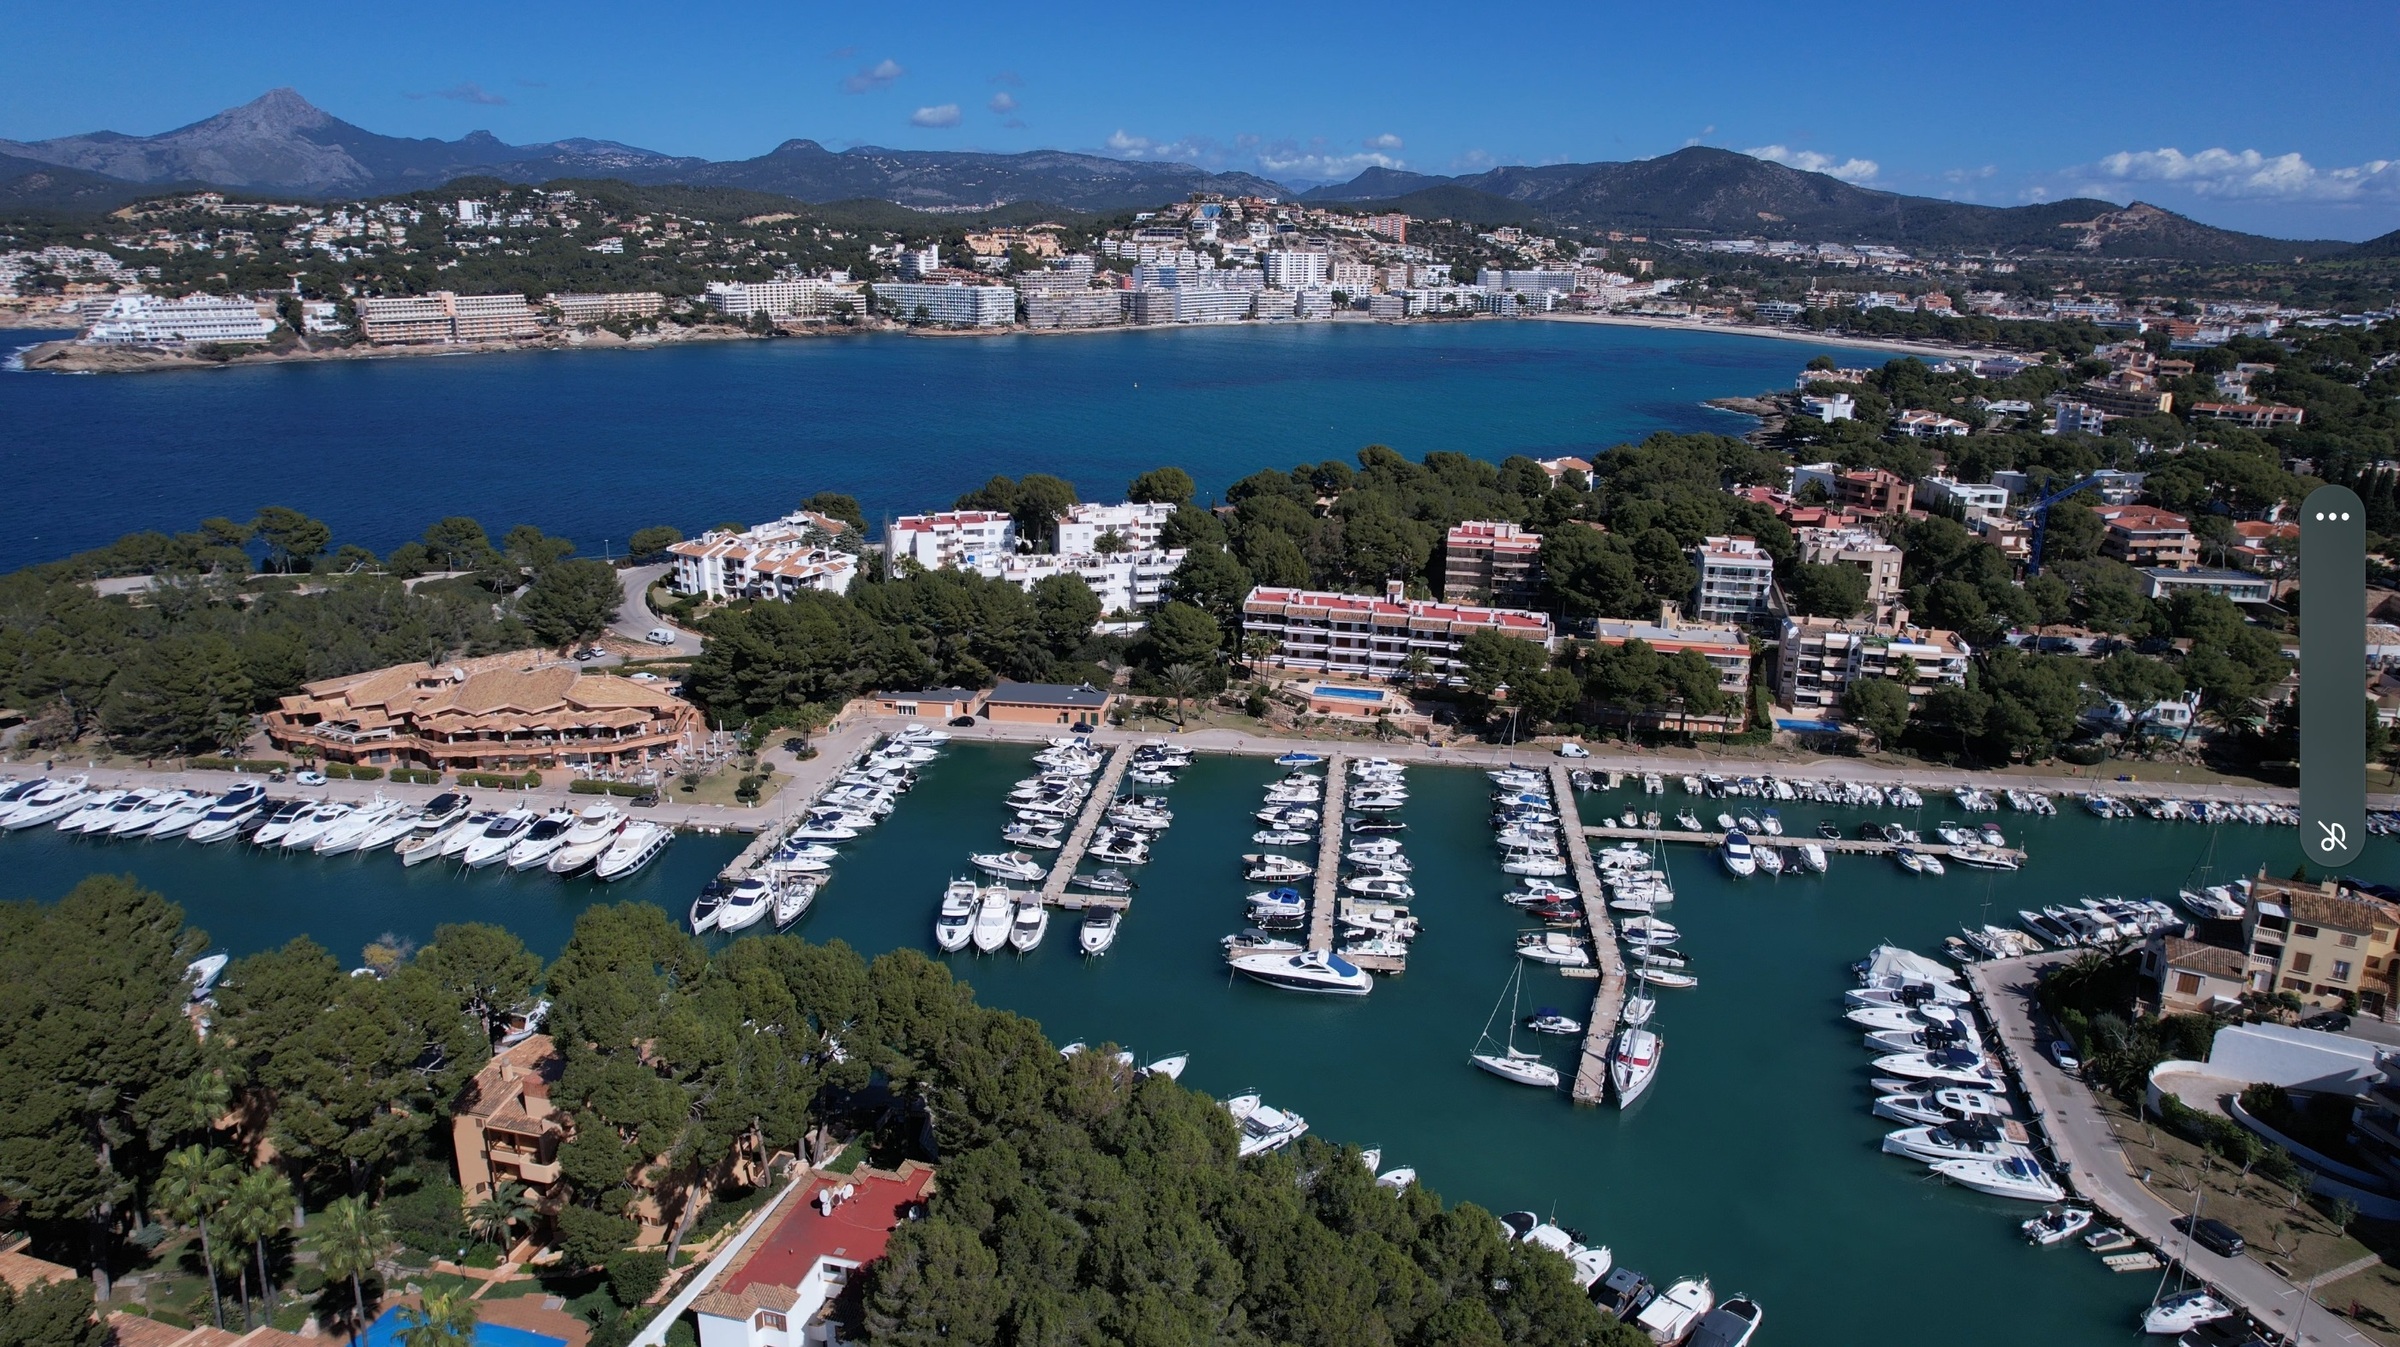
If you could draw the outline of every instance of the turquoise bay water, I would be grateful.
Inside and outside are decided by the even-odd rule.
[[[1874,858],[1836,857],[1829,878],[1732,881],[1700,850],[1669,853],[1680,898],[1671,911],[1702,986],[1662,995],[1663,1075],[1634,1110],[1586,1109],[1482,1075],[1465,1061],[1510,973],[1516,918],[1489,842],[1485,778],[1461,768],[1411,770],[1405,841],[1425,927],[1405,976],[1385,979],[1363,1000],[1300,997],[1226,979],[1215,942],[1241,924],[1242,853],[1262,786],[1280,771],[1264,761],[1203,757],[1169,792],[1176,820],[1154,851],[1112,954],[1093,962],[1078,957],[1072,918],[1060,917],[1034,956],[948,956],[984,1001],[1036,1017],[1054,1041],[1125,1042],[1145,1058],[1191,1052],[1186,1083],[1220,1096],[1255,1088],[1332,1140],[1383,1146],[1386,1165],[1412,1164],[1445,1198],[1552,1213],[1657,1278],[1708,1272],[1721,1295],[1746,1290],[1768,1308],[1768,1342],[1834,1343],[1912,1323],[1957,1346],[2129,1343],[2151,1279],[2110,1275],[2079,1249],[2031,1250],[2014,1232],[2027,1209],[1928,1181],[1921,1167],[1879,1154],[1860,1032],[1837,1018],[1848,963],[1886,939],[1931,952],[1963,922],[2010,921],[2016,909],[2101,893],[2170,894],[2209,847],[2209,833],[2191,825],[1995,816],[2034,856],[2024,872],[1918,879]],[[738,849],[734,838],[683,837],[651,870],[621,885],[400,867],[387,857],[298,858],[184,844],[86,843],[44,830],[0,836],[13,894],[53,897],[92,870],[130,871],[179,902],[228,949],[246,953],[309,931],[346,959],[385,931],[424,941],[438,922],[476,917],[508,924],[546,954],[558,950],[580,908],[597,899],[642,898],[681,914],[698,883]],[[853,844],[798,933],[862,949],[926,948],[941,887],[973,851],[996,846],[1007,786],[1027,771],[1029,749],[964,745],[947,752],[884,825]],[[2293,831],[2235,827],[2218,835],[2217,875],[2292,868]],[[1524,1000],[1585,1014],[1594,984],[1529,967]],[[1792,835],[1832,816],[1848,834],[1866,811],[1783,808]],[[1585,797],[1585,816],[1676,802],[1627,792]],[[2360,874],[2400,877],[2392,842],[2375,840]],[[1541,1046],[1571,1076],[1572,1048],[1519,1035],[1519,1046]],[[1945,799],[1910,827],[1956,816]]]
[[[1784,385],[1813,355],[1842,348],[1763,338],[1539,322],[1430,325],[1317,324],[944,339],[891,336],[713,343],[659,350],[394,358],[109,376],[0,375],[0,433],[11,481],[0,497],[0,571],[56,557],[140,529],[185,530],[209,515],[248,519],[260,504],[289,504],[329,521],[338,539],[385,551],[447,514],[474,514],[494,531],[529,521],[597,553],[645,524],[671,523],[692,534],[724,520],[759,521],[822,489],[857,495],[872,519],[941,506],[997,473],[1051,472],[1075,481],[1088,499],[1115,499],[1134,474],[1165,463],[1184,466],[1211,492],[1261,468],[1352,457],[1366,443],[1386,443],[1413,458],[1440,449],[1497,461],[1513,453],[1586,456],[1658,430],[1743,432],[1751,422],[1700,404]],[[0,353],[61,334],[0,330]]]

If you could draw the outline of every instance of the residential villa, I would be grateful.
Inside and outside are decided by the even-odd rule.
[[[2199,545],[2184,516],[2152,506],[2136,505],[2111,505],[2095,511],[2108,527],[2100,547],[2103,555],[2136,568],[2194,569],[2199,564]]]
[[[2400,938],[2400,908],[2334,884],[2274,878],[2262,871],[2251,883],[2250,910],[2244,921],[2244,939],[2253,978],[2270,982],[2273,990],[2325,1002],[2355,996],[2365,1014],[2380,1015],[2389,1003],[2395,976],[2395,940]]]
[[[751,1238],[692,1303],[701,1347],[817,1347],[842,1341],[831,1319],[837,1303],[857,1271],[882,1257],[895,1230],[919,1216],[936,1183],[933,1168],[906,1160],[894,1172],[862,1167],[847,1175],[815,1173],[782,1192]]]
[[[741,598],[790,599],[803,590],[846,594],[859,569],[858,557],[832,545],[848,528],[842,520],[803,510],[745,530],[711,530],[698,538],[676,543],[668,549],[674,561],[667,580],[674,592],[722,601]]]
[[[557,1151],[567,1137],[566,1114],[551,1101],[550,1090],[563,1071],[564,1059],[548,1035],[536,1034],[499,1052],[478,1072],[455,1104],[452,1119],[453,1156],[465,1202],[471,1207],[491,1197],[497,1185],[514,1181],[538,1210],[553,1213],[565,1200]]]
[[[272,744],[285,752],[311,751],[328,761],[458,770],[510,770],[576,764],[632,769],[697,745],[707,733],[700,710],[658,686],[614,675],[583,673],[576,664],[541,651],[519,651],[428,665],[415,663],[309,683],[262,718]]]

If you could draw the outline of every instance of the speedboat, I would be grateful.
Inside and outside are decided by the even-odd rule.
[[[1243,856],[1245,878],[1254,882],[1285,883],[1308,877],[1313,873],[1313,867],[1292,857],[1276,853],[1250,853]]]
[[[546,865],[550,858],[564,846],[568,831],[576,825],[577,817],[573,811],[562,808],[545,813],[505,855],[505,864],[511,871],[521,871]]]
[[[1780,875],[1785,867],[1784,859],[1779,849],[1769,846],[1754,847],[1754,858],[1760,871],[1771,876]]]
[[[386,816],[365,829],[358,838],[353,850],[362,854],[380,850],[415,834],[418,818],[406,810],[405,805],[398,805]]]
[[[1021,954],[1032,952],[1040,944],[1046,933],[1049,922],[1049,911],[1036,895],[1028,895],[1017,903],[1007,939],[1009,944]]]
[[[691,929],[695,935],[715,929],[727,886],[721,878],[714,878],[705,884],[689,909],[688,918]]]
[[[1763,1311],[1754,1300],[1738,1294],[1704,1315],[1685,1342],[1685,1347],[1747,1347],[1763,1319]]]
[[[1638,1026],[1621,1029],[1611,1047],[1609,1068],[1610,1078],[1619,1108],[1630,1106],[1649,1086],[1655,1076],[1663,1047],[1663,1040],[1654,1030]]]
[[[1654,1342],[1664,1347],[1682,1342],[1694,1332],[1695,1325],[1713,1309],[1713,1292],[1706,1278],[1685,1278],[1674,1283],[1637,1311],[1634,1321]]]
[[[665,825],[645,821],[628,824],[618,835],[617,839],[594,865],[594,878],[604,882],[612,882],[635,874],[653,860],[673,840],[674,832]]]
[[[1014,823],[1002,829],[1002,839],[1015,848],[1031,850],[1060,850],[1065,842],[1065,833],[1057,826]]]
[[[1988,1092],[1966,1087],[1946,1087],[1928,1091],[1905,1091],[1880,1095],[1871,1110],[1875,1116],[1898,1122],[1939,1127],[1954,1121],[1998,1116],[2003,1110],[2001,1101]]]
[[[1270,846],[1301,846],[1310,844],[1315,838],[1308,832],[1284,828],[1269,828],[1255,831],[1252,836],[1253,843]]]
[[[1351,877],[1343,881],[1342,887],[1348,892],[1386,902],[1405,903],[1413,900],[1415,896],[1413,886],[1403,879],[1387,874],[1364,874]]]
[[[1557,878],[1569,874],[1569,864],[1558,856],[1526,851],[1516,851],[1508,854],[1501,867],[1504,873],[1525,877]]]
[[[230,956],[221,952],[194,959],[187,966],[184,979],[191,984],[190,1000],[197,1003],[207,1000],[228,965]]]
[[[1758,864],[1747,837],[1738,830],[1727,832],[1720,854],[1725,869],[1736,878],[1745,878],[1757,872]]]
[[[562,875],[570,874],[594,862],[607,851],[625,825],[626,815],[613,804],[599,804],[584,810],[562,836],[558,848],[551,853],[545,863],[549,872]]]
[[[58,830],[73,833],[102,834],[110,832],[117,821],[138,810],[161,791],[153,788],[139,788],[106,793],[90,798],[83,807],[58,819],[55,825]],[[295,807],[304,810],[305,806],[294,803]]]
[[[377,798],[326,830],[316,841],[311,849],[315,854],[326,856],[340,855],[359,850],[368,834],[387,822],[403,815],[405,805],[401,802]]]
[[[1954,1047],[1930,1051],[1897,1053],[1875,1058],[1873,1065],[1878,1072],[1903,1079],[1938,1082],[1994,1091],[1999,1089],[1988,1060],[1980,1054],[1961,1048]]]
[[[1112,906],[1091,906],[1086,908],[1078,936],[1080,950],[1088,957],[1098,957],[1106,954],[1112,946],[1122,919],[1122,910]]]
[[[1520,958],[1560,967],[1589,968],[1593,962],[1592,953],[1581,938],[1564,931],[1530,931],[1519,935],[1516,951]]]
[[[2194,1288],[2161,1300],[2143,1314],[2143,1328],[2146,1333],[2164,1336],[2178,1336],[2207,1324],[2232,1317],[2235,1310],[2207,1288]]]
[[[761,875],[751,875],[739,880],[724,894],[717,913],[716,928],[721,932],[730,933],[750,926],[767,916],[774,909],[775,893],[773,882]]]
[[[251,836],[251,842],[261,846],[275,846],[292,825],[308,815],[312,809],[311,803],[303,800],[291,800],[280,804]],[[121,800],[112,809],[129,807],[126,801]],[[136,790],[135,795],[144,794]]]
[[[1003,878],[1027,882],[1039,882],[1047,873],[1046,867],[1022,852],[975,853],[968,858],[975,867]]]
[[[463,864],[470,869],[483,868],[501,862],[512,848],[533,825],[536,817],[531,809],[519,806],[496,817],[487,825],[482,834],[469,843],[462,855]]]
[[[1898,1129],[1886,1135],[1881,1144],[1883,1152],[1931,1163],[1954,1160],[1998,1160],[2031,1153],[2024,1143],[2009,1134],[2012,1125],[1988,1118],[1950,1122],[1937,1126]],[[2016,1129],[2016,1135],[2021,1138],[2023,1129]]]
[[[311,850],[325,833],[353,812],[352,806],[338,802],[321,802],[304,817],[293,824],[281,837],[279,844],[285,850]]]
[[[1248,1158],[1287,1146],[1308,1130],[1308,1123],[1300,1115],[1264,1105],[1257,1094],[1250,1092],[1225,1101],[1223,1105],[1236,1121],[1239,1133],[1238,1158]]]
[[[971,941],[973,923],[978,907],[977,885],[972,878],[960,877],[951,880],[944,893],[934,927],[934,937],[938,948],[945,952],[956,952],[966,947]]]
[[[1907,847],[1903,846],[1898,848],[1892,853],[1895,860],[1903,869],[1915,874],[1927,873],[1927,857]]]
[[[1250,894],[1246,901],[1253,918],[1298,917],[1304,916],[1308,900],[1296,888],[1279,887]]]
[[[1313,949],[1294,954],[1254,952],[1235,955],[1227,960],[1233,971],[1265,985],[1285,990],[1338,995],[1367,995],[1373,987],[1373,976],[1330,950]]]
[[[992,953],[1007,942],[1013,920],[1013,903],[1009,891],[1002,887],[993,887],[982,891],[971,930],[971,941],[978,953]]]
[[[213,843],[237,835],[243,823],[263,808],[266,798],[265,787],[254,784],[244,784],[233,788],[217,799],[204,816],[190,827],[186,834],[189,840],[199,844]]]
[[[1069,886],[1105,893],[1118,894],[1129,893],[1135,886],[1132,880],[1120,871],[1113,868],[1105,868],[1096,872],[1088,874],[1079,873],[1070,877],[1068,881]]]
[[[2013,1155],[1996,1161],[1963,1159],[1939,1161],[1931,1165],[1933,1172],[1953,1182],[1990,1195],[2055,1204],[2064,1198],[2065,1191],[2029,1155]]]
[[[2080,1233],[2092,1224],[2094,1216],[2089,1208],[2066,1206],[2045,1211],[2042,1215],[2021,1223],[2020,1230],[2029,1241],[2039,1246],[2047,1247],[2062,1243]]]
[[[1273,760],[1276,765],[1294,768],[1299,768],[1321,765],[1325,760],[1323,756],[1303,751],[1292,751],[1279,756]]]
[[[1567,1015],[1553,1007],[1544,1006],[1525,1020],[1525,1027],[1534,1032],[1553,1035],[1570,1036],[1582,1034],[1584,1026],[1582,1022]]]
[[[1142,1066],[1137,1073],[1141,1078],[1162,1077],[1171,1081],[1178,1080],[1188,1064],[1189,1054],[1177,1053]]]
[[[1826,873],[1828,868],[1827,854],[1821,846],[1813,842],[1807,842],[1801,844],[1796,850],[1800,868],[1809,873],[1821,875]]]
[[[185,808],[194,801],[188,792],[170,790],[159,792],[143,803],[140,808],[111,822],[105,830],[107,835],[130,838],[147,835],[169,816]],[[341,806],[342,814],[336,816],[336,822],[350,811],[348,806]]]

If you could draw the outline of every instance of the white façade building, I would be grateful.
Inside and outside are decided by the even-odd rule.
[[[1005,560],[996,575],[1029,591],[1043,579],[1068,573],[1082,577],[1099,599],[1103,615],[1141,611],[1155,607],[1163,600],[1166,583],[1185,558],[1185,548],[1112,553],[1076,552],[1019,555]]]
[[[927,569],[968,569],[991,575],[1018,550],[1015,520],[1007,512],[974,510],[899,517],[891,524],[886,538],[890,564],[896,569],[904,557]]]
[[[1011,325],[1016,319],[1017,290],[1002,285],[970,285],[958,282],[885,282],[874,285],[876,307],[904,321],[923,321],[944,325],[982,327]]]
[[[1109,504],[1077,503],[1060,516],[1057,525],[1057,550],[1066,554],[1099,552],[1101,536],[1115,534],[1123,551],[1157,550],[1165,523],[1175,514],[1176,506],[1166,502]]]
[[[90,345],[180,345],[193,342],[263,341],[273,334],[276,324],[254,300],[197,295],[171,301],[147,294],[117,296],[99,316],[80,341]]]
[[[847,529],[842,521],[804,510],[743,531],[714,530],[668,548],[673,561],[668,584],[678,594],[703,596],[720,601],[744,598],[790,599],[805,589],[844,595],[859,571],[858,557],[833,543]]]

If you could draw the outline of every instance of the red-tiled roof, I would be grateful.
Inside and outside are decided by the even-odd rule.
[[[933,1184],[934,1170],[917,1165],[898,1177],[863,1171],[850,1177],[822,1176],[802,1188],[754,1241],[743,1260],[715,1291],[738,1296],[752,1286],[797,1287],[820,1258],[833,1257],[864,1265],[881,1257],[909,1205],[923,1201]],[[820,1215],[814,1201],[820,1189],[853,1184],[856,1195],[835,1207],[830,1215]]]

